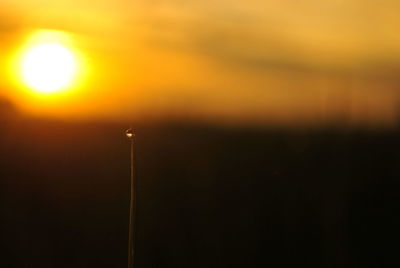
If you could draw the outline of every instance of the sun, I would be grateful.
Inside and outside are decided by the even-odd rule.
[[[21,70],[22,76],[25,83],[32,88],[40,92],[48,93],[61,90],[67,87],[73,80],[77,70],[76,61],[71,51],[67,48],[59,44],[51,43],[46,43],[44,44],[40,44],[30,49],[23,59]]]
[[[77,77],[79,68],[79,61],[68,37],[66,33],[58,31],[43,30],[35,33],[27,43],[25,48],[21,56],[19,70],[22,82],[31,89],[39,93],[47,94],[62,91],[68,88],[73,84]]]

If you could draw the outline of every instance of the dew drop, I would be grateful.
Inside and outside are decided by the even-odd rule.
[[[134,135],[134,133],[132,129],[131,128],[127,130],[126,131],[125,133],[128,138],[132,138]]]

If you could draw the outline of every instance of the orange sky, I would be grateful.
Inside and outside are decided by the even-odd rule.
[[[213,121],[277,123],[320,122],[331,121],[390,123],[397,120],[399,82],[395,75],[400,65],[399,2],[388,0],[335,0],[325,1],[307,0],[301,1],[289,0],[187,1],[121,1],[113,0],[91,1],[60,0],[56,1],[34,0],[17,1],[0,0],[0,37],[2,41],[1,54],[4,60],[22,43],[30,31],[43,28],[63,30],[71,33],[79,50],[86,55],[90,71],[85,84],[62,97],[54,98],[37,97],[11,85],[7,79],[1,80],[2,90],[22,108],[31,113],[55,116],[86,118],[108,118],[121,119],[155,117],[196,117]]]

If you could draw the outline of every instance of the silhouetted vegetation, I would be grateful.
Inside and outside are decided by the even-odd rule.
[[[400,174],[399,130],[379,131],[331,128],[303,130],[220,128],[202,125],[168,124],[149,125],[137,124],[139,197],[138,212],[137,267],[379,267],[393,267],[399,264],[397,249],[400,203],[398,192]],[[0,145],[1,151],[0,209],[1,213],[1,267],[125,267],[127,252],[129,180],[129,141],[124,137],[125,124],[74,123],[18,118],[1,125]]]

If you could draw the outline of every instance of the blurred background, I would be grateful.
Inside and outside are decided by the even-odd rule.
[[[389,0],[303,0],[194,1],[190,0],[152,1],[0,0],[0,241],[1,267],[126,267],[129,193],[129,142],[123,133],[132,123],[137,132],[138,181],[137,267],[392,267],[399,263],[397,249],[400,201],[398,197],[399,184],[400,46],[400,2]],[[68,36],[68,47],[79,59],[79,80],[58,92],[42,92],[26,84],[19,68],[21,51],[29,50],[34,36],[49,30]]]

